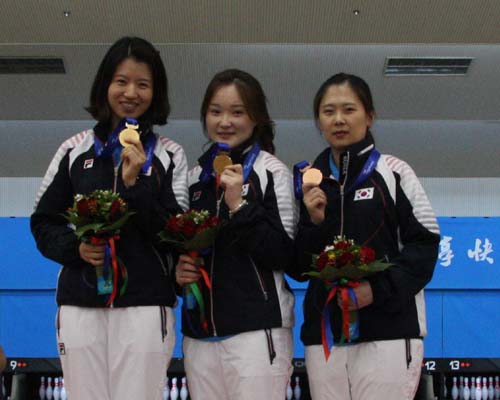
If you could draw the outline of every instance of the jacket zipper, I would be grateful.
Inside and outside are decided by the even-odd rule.
[[[344,165],[339,166],[341,167],[341,171],[345,171],[345,173],[344,178],[342,183],[339,182],[340,187],[341,205],[341,217],[340,236],[343,236],[344,232],[344,210],[345,188],[345,184],[347,183],[348,175],[348,170],[350,158],[350,155],[348,151],[347,154],[345,158],[343,156],[342,161],[342,163],[346,165]]]
[[[249,255],[249,258],[254,270],[261,289],[264,299],[267,303],[268,299],[268,292],[266,291],[262,277],[257,268],[252,258]]]
[[[114,170],[113,187],[113,193],[116,193],[117,189],[117,182],[118,174],[119,164],[116,166],[114,166]],[[114,303],[113,301],[110,305],[110,308],[114,308]]]
[[[340,236],[343,236],[344,224],[344,185],[340,185],[341,206],[341,211],[340,209],[341,214],[340,218],[341,218],[340,232]]]
[[[154,252],[156,256],[159,261],[164,273],[164,275],[168,277],[169,275],[168,270],[165,265],[158,252],[154,246],[152,246],[153,252]]]
[[[212,251],[210,267],[210,279],[212,290],[209,291],[210,297],[210,318],[212,325],[212,331],[214,336],[218,336],[217,335],[216,327],[214,319],[214,303],[213,298],[214,286],[213,282],[214,274],[214,262],[216,253],[215,250],[215,243],[212,247]],[[219,217],[220,213],[220,208],[222,199],[224,195],[224,190],[223,190],[220,198],[216,200],[216,216]],[[217,192],[216,195],[217,197]]]

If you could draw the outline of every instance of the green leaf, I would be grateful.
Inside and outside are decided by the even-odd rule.
[[[217,232],[217,228],[209,228],[211,229],[206,229],[201,232],[196,234],[192,239],[186,242],[184,246],[186,250],[202,250],[208,248],[212,246],[215,240]]]
[[[331,282],[341,279],[346,279],[356,281],[361,280],[383,270],[387,269],[392,264],[380,261],[376,261],[368,265],[357,265],[349,264],[340,268],[333,267],[327,265],[321,272],[313,271],[306,273],[307,275]]]
[[[127,213],[122,216],[122,217],[111,224],[103,224],[104,226],[101,230],[101,232],[107,232],[119,230],[125,223],[129,218],[131,216],[137,212],[127,212]]]
[[[79,238],[84,235],[86,234],[90,235],[94,234],[98,234],[101,230],[101,229],[105,224],[100,222],[98,223],[93,223],[84,225],[76,228],[75,233]]]

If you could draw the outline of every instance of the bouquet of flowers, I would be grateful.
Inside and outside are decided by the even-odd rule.
[[[210,279],[206,270],[201,266],[202,262],[200,254],[209,252],[211,247],[215,241],[216,236],[221,224],[219,218],[210,215],[207,210],[189,210],[181,214],[178,214],[169,218],[166,223],[164,230],[159,235],[162,241],[174,245],[179,251],[187,254],[195,260],[198,266],[204,282],[208,289],[212,289]],[[200,310],[200,316],[203,329],[208,332],[208,322],[206,318],[204,299],[201,293],[201,282],[199,281],[185,286],[183,304],[189,311],[195,307],[195,301],[198,305]]]
[[[110,295],[107,304],[111,305],[116,297],[118,290],[118,277],[120,273],[123,280],[120,295],[126,291],[128,276],[125,266],[116,253],[115,240],[119,239],[120,229],[134,212],[130,212],[126,203],[118,194],[108,190],[97,190],[88,195],[77,194],[74,198],[73,206],[69,208],[64,216],[73,227],[76,235],[82,242],[97,244],[105,243],[105,258],[103,266],[96,267],[97,281],[97,290],[100,295]]]
[[[375,251],[369,247],[356,245],[353,240],[349,240],[342,236],[338,236],[334,240],[333,244],[328,246],[318,255],[313,255],[312,260],[313,270],[303,274],[322,280],[329,291],[323,310],[322,324],[322,339],[325,355],[328,360],[333,341],[332,330],[330,324],[329,303],[339,292],[342,300],[342,320],[343,324],[340,344],[356,340],[359,335],[359,328],[357,311],[348,311],[349,298],[357,305],[357,300],[353,288],[359,286],[361,280],[391,266],[391,264],[375,259]]]

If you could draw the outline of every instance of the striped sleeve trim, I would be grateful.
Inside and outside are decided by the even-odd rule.
[[[412,168],[405,162],[393,156],[386,156],[385,159],[387,164],[391,170],[401,176],[400,184],[403,191],[413,207],[413,212],[417,220],[427,229],[435,234],[439,234],[439,226],[438,226],[435,214],[426,195],[424,190]]]
[[[181,145],[166,137],[162,136],[158,136],[159,140],[158,141],[161,146],[166,152],[158,151],[156,154],[165,167],[165,170],[168,170],[171,160],[174,164],[174,168],[172,174],[172,189],[177,202],[183,210],[187,210],[189,207],[187,180],[187,159],[184,150]],[[172,159],[168,158],[168,153],[172,154]]]
[[[296,225],[298,218],[298,210],[293,191],[293,180],[292,175],[287,166],[274,156],[261,150],[259,157],[262,157],[263,164],[268,171],[273,175],[274,185],[274,190],[276,197],[278,210],[282,224],[289,237],[293,239],[295,235]],[[265,193],[265,188],[267,185],[267,174],[259,174],[261,181],[261,185],[265,185],[262,189],[262,193]],[[264,182],[263,177],[266,177]]]
[[[201,166],[197,165],[190,170],[188,174],[188,187],[190,187],[200,181],[200,177],[201,171],[202,170]]]
[[[35,204],[34,208],[36,208],[41,198],[48,188],[52,182],[59,169],[59,165],[66,154],[72,149],[73,149],[83,142],[85,138],[92,134],[94,132],[91,130],[86,130],[75,135],[65,141],[58,149],[50,163],[46,173],[43,179],[35,200]]]

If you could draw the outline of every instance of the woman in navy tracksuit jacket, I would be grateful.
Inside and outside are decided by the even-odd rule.
[[[294,297],[283,276],[293,256],[293,237],[295,209],[291,175],[287,167],[274,156],[273,129],[262,88],[254,77],[240,70],[226,70],[216,75],[208,86],[202,107],[202,122],[210,140],[215,143],[199,159],[199,165],[188,174],[190,207],[198,210],[206,209],[223,220],[224,224],[210,253],[204,257],[204,266],[210,278],[211,290],[202,282],[206,319],[205,323],[201,320],[200,307],[183,304],[183,323],[185,364],[192,399],[283,399],[290,374],[293,349],[292,333]],[[200,280],[200,274],[194,260],[184,254],[177,265],[177,282],[182,285]],[[211,164],[219,148],[229,153],[233,165],[226,166],[217,180]]]
[[[358,305],[350,299],[349,310],[358,310],[359,336],[355,343],[343,346],[339,345],[342,325],[341,311],[336,301],[329,302],[330,320],[335,345],[327,362],[322,346],[321,323],[328,293],[323,282],[316,279],[310,280],[304,302],[304,322],[300,335],[305,347],[308,376],[313,399],[386,399],[412,399],[417,387],[423,353],[422,337],[426,335],[425,310],[423,288],[431,279],[437,255],[439,240],[439,231],[435,216],[421,185],[411,168],[403,161],[393,156],[378,154],[370,128],[374,118],[374,107],[369,87],[360,77],[338,73],[323,83],[315,97],[314,110],[317,125],[330,146],[318,155],[313,164],[325,177],[319,185],[304,183],[303,188],[304,196],[296,241],[296,262],[290,272],[297,280],[305,280],[302,273],[311,270],[311,254],[318,254],[340,234],[358,244],[374,248],[377,259],[385,259],[393,265],[386,270],[369,277],[354,289]]]
[[[98,122],[95,127],[73,136],[61,145],[49,166],[38,194],[36,208],[31,218],[31,228],[38,247],[43,255],[62,265],[57,284],[57,301],[59,308],[57,319],[58,348],[67,389],[73,399],[128,400],[146,399],[160,400],[167,367],[171,359],[175,338],[173,307],[176,303],[173,274],[173,263],[159,249],[157,235],[168,216],[187,208],[187,164],[183,149],[177,143],[153,133],[152,124],[165,125],[169,112],[166,74],[158,51],[144,39],[125,37],[116,42],[107,52],[95,77],[89,110]],[[134,213],[121,230],[116,245],[116,253],[127,269],[128,279],[127,289],[108,306],[108,294],[98,294],[95,268],[104,264],[105,245],[81,242],[62,215],[71,207],[76,194],[88,195],[98,188],[118,192]],[[124,118],[133,118],[139,122],[140,140],[123,148],[113,140]],[[104,150],[113,148],[113,156]],[[124,282],[120,277],[118,287]]]

